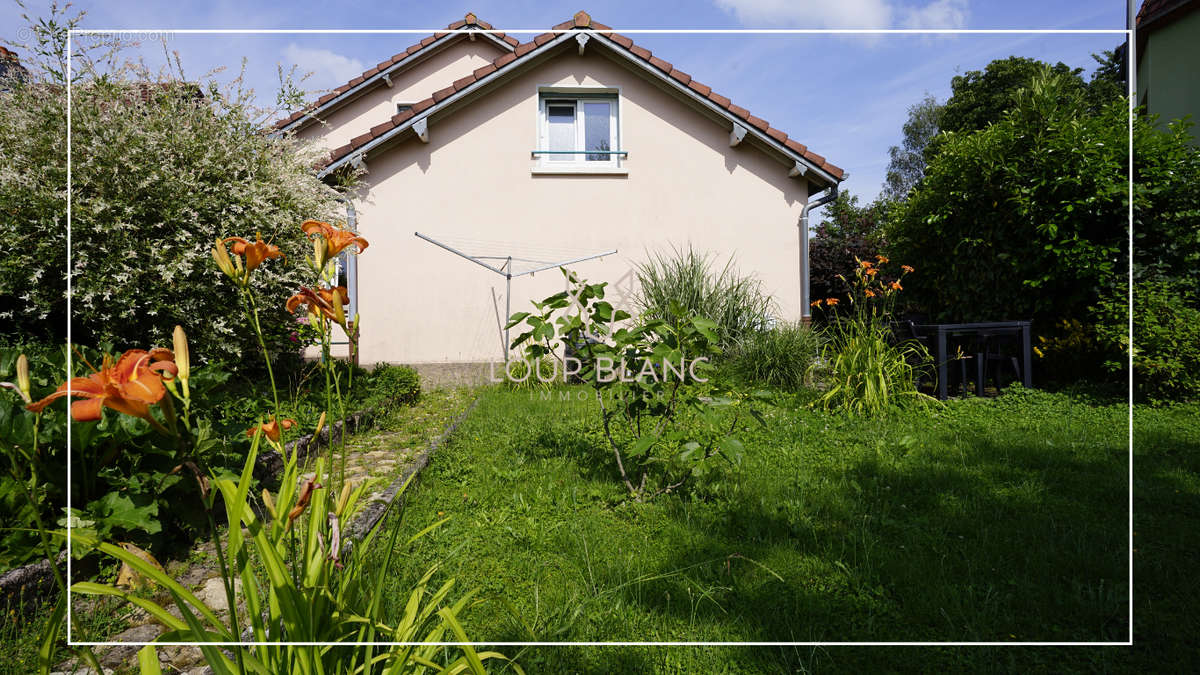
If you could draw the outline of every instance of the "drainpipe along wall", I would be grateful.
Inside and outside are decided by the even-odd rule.
[[[809,217],[810,211],[837,199],[839,187],[835,184],[822,196],[805,204],[802,210],[799,223],[801,244],[801,319],[804,324],[811,323],[810,296],[810,282]]]

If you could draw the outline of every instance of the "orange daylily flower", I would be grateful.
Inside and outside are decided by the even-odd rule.
[[[878,273],[878,269],[874,268],[870,268],[866,270],[866,274],[870,276],[874,276]]]
[[[891,289],[899,291],[904,289],[898,281],[893,281],[889,285]]]
[[[128,350],[113,364],[111,356],[106,355],[100,370],[86,377],[78,377],[60,385],[56,391],[42,400],[29,404],[26,408],[32,412],[39,413],[54,400],[69,395],[77,399],[71,403],[71,415],[76,422],[97,421],[102,419],[102,408],[107,407],[121,413],[155,422],[150,414],[149,406],[161,400],[165,393],[161,372],[173,376],[178,372],[170,349],[157,348],[149,351],[138,349]]]
[[[864,268],[869,269],[873,267],[873,263],[869,261],[860,261],[860,265]]]
[[[247,436],[252,437],[260,430],[269,439],[274,442],[279,442],[281,437],[281,432],[296,426],[297,422],[292,419],[287,419],[277,420],[273,417],[271,421],[254,426],[247,430]]]
[[[868,297],[874,297],[877,295],[872,290],[868,289],[866,290],[865,291],[865,295]]]
[[[260,233],[256,233],[256,241],[252,243],[242,237],[228,237],[222,240],[222,243],[233,242],[232,251],[235,255],[244,256],[247,273],[251,272],[266,260],[271,258],[286,257],[278,247],[263,241]]]
[[[880,264],[885,264],[889,262],[889,260],[886,256],[880,255],[875,256]]]
[[[823,301],[819,299],[810,303],[811,308],[812,307],[820,307]]]
[[[327,260],[337,255],[353,244],[356,248],[358,253],[362,253],[369,245],[367,241],[353,231],[334,226],[326,222],[313,220],[306,220],[301,225],[301,229],[308,236],[319,235],[323,242],[316,242],[316,261],[317,267],[323,267]]]
[[[285,306],[288,312],[293,312],[301,305],[306,305],[310,313],[327,318],[346,328],[346,318],[342,307],[349,304],[347,288],[342,285],[332,288],[313,289],[308,287],[301,287],[300,291],[289,298]]]
[[[289,528],[293,521],[301,515],[307,507],[311,499],[312,493],[317,489],[322,488],[321,484],[317,482],[315,478],[310,478],[305,481],[302,487],[296,503],[293,509],[288,513],[288,524]]]
[[[826,298],[825,301],[826,305],[831,306],[836,306],[839,302],[840,301],[836,298]]]
[[[904,265],[900,268],[906,273],[910,273],[914,271],[914,268],[908,265]]]

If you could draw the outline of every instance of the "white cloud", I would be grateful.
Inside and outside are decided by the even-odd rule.
[[[933,0],[923,5],[909,6],[893,0],[714,0],[717,7],[734,14],[742,25],[756,27],[782,26],[812,28],[853,29],[921,28],[961,28],[965,26],[968,11],[967,0]]]
[[[283,50],[284,63],[297,65],[300,75],[311,72],[312,76],[305,84],[317,88],[330,88],[338,86],[356,77],[367,69],[362,61],[344,56],[327,49],[317,49],[303,47],[291,42]]]
[[[960,29],[965,27],[968,10],[966,0],[935,0],[924,6],[908,10],[900,24],[905,28],[947,29]]]

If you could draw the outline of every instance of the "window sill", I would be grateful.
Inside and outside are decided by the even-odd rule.
[[[531,169],[531,175],[567,175],[572,174],[577,175],[581,174],[586,175],[627,175],[629,170],[625,167],[616,167],[612,166],[598,167],[594,167],[574,165],[575,166],[538,166]]]

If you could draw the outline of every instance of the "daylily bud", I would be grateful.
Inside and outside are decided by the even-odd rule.
[[[174,361],[178,369],[178,373],[177,377],[183,382],[186,394],[187,388],[187,384],[190,374],[190,356],[186,334],[181,326],[177,325],[174,329],[173,336],[173,347]]]
[[[322,430],[325,424],[326,418],[326,412],[322,411],[313,434],[314,438],[318,437]]]
[[[16,368],[17,384],[19,390],[28,404],[31,400],[31,384],[29,372],[29,366],[27,358],[24,354],[20,354],[17,360]]]
[[[274,502],[269,491],[267,489],[263,489],[262,494],[263,503],[269,514],[273,520],[277,518]]]
[[[237,279],[236,271],[227,251],[226,247],[221,238],[218,237],[212,250],[212,255],[219,269],[230,278]]]
[[[342,307],[342,297],[337,287],[332,290],[332,304],[335,321],[344,328],[346,327],[346,319],[344,311]]]
[[[341,516],[347,505],[352,492],[352,483],[347,481],[344,485],[336,506],[335,513],[337,516]]]
[[[327,259],[327,246],[324,238],[318,237],[313,239],[313,249],[314,247],[313,262],[314,268],[319,271],[324,269]]]

